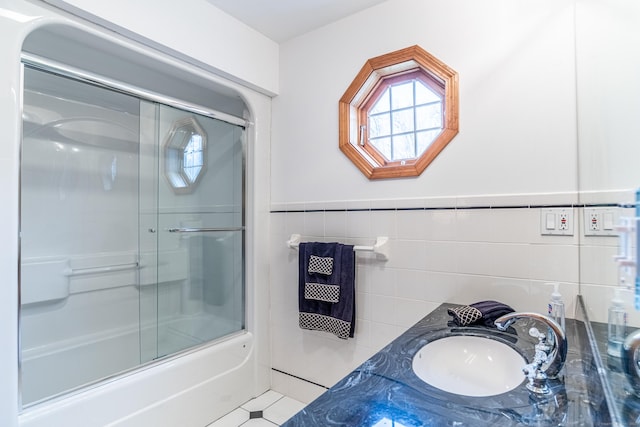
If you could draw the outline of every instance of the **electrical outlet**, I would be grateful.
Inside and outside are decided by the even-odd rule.
[[[593,231],[599,231],[600,229],[601,220],[600,217],[600,213],[593,211],[591,211],[588,216],[588,225],[590,230]]]
[[[614,229],[619,216],[617,208],[599,207],[584,207],[584,236],[617,236],[618,234]]]
[[[540,210],[540,233],[543,235],[560,235],[571,236],[574,234],[573,215],[573,208],[545,208]]]
[[[559,220],[558,229],[561,230],[565,231],[569,229],[569,220],[568,216],[569,216],[567,212],[561,212],[559,215]]]

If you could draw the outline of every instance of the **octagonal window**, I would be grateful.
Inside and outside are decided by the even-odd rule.
[[[366,114],[368,144],[364,144],[375,150],[383,157],[385,162],[408,160],[417,158],[423,154],[442,131],[443,125],[443,97],[439,90],[433,89],[419,77],[419,72],[412,76],[403,76],[398,83],[381,84],[382,93],[364,105],[363,110]]]
[[[206,155],[207,137],[205,132],[194,117],[188,117],[175,122],[168,134],[164,144],[165,152],[165,175],[169,183],[176,193],[189,193],[193,191],[206,169]]]
[[[457,73],[417,46],[401,50],[369,60],[340,100],[340,148],[369,179],[400,177],[420,175],[458,132],[458,102]]]

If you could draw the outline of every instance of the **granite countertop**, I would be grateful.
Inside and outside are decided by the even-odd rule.
[[[473,397],[457,395],[440,390],[421,381],[412,371],[412,358],[419,349],[427,343],[451,333],[460,334],[491,333],[495,339],[515,343],[528,361],[532,359],[537,340],[529,336],[528,331],[534,325],[541,329],[541,324],[531,319],[518,320],[505,332],[481,326],[458,327],[450,323],[451,318],[446,311],[450,304],[443,304],[344,378],[284,424],[283,427],[341,426],[392,427],[447,426],[513,426],[520,425],[553,426],[563,425],[602,426],[612,425],[583,322],[567,318],[566,330],[569,347],[566,362],[559,378],[550,382],[552,394],[541,398],[528,391],[525,386],[524,375],[522,384],[510,392],[488,397]]]
[[[640,426],[640,397],[635,395],[623,369],[622,360],[618,357],[613,357],[607,354],[607,331],[608,327],[606,323],[591,322],[592,329],[594,333],[599,352],[606,370],[607,378],[614,402],[612,410],[616,411],[616,415],[624,425],[631,426]],[[629,328],[628,332],[630,333],[634,330]]]

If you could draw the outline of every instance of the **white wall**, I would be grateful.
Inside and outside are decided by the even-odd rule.
[[[392,0],[283,44],[280,53],[280,95],[274,99],[272,197],[273,202],[291,202],[437,196],[555,192],[576,191],[576,144],[573,0],[520,1],[496,0],[477,2],[466,0]],[[417,43],[458,72],[460,81],[460,132],[420,178],[369,182],[338,149],[338,101],[367,59]],[[320,184],[308,186],[309,179]]]
[[[574,236],[540,236],[540,204],[572,205],[577,202],[577,157],[574,31],[574,1],[444,0],[391,0],[283,44],[280,55],[280,93],[273,103],[271,274],[272,358],[273,368],[328,387],[442,302],[469,303],[485,299],[501,300],[517,310],[544,311],[551,289],[545,282],[559,281],[571,317],[578,288],[578,223]],[[338,101],[366,59],[417,43],[460,73],[460,133],[419,178],[368,181],[338,149]],[[370,245],[379,234],[391,237],[391,255],[387,263],[357,255],[357,324],[355,340],[342,341],[327,334],[300,330],[297,325],[297,253],[284,245],[291,233],[301,233],[304,240],[337,241]],[[272,387],[307,401],[322,389],[293,381],[293,377],[274,371]]]
[[[168,0],[142,1],[113,0],[108,2],[85,0],[42,0],[45,2],[90,20],[131,38],[169,53],[190,63],[202,66],[234,81],[241,83],[261,92],[272,95],[278,92],[278,45],[274,42],[236,19],[216,8],[205,0],[182,0],[178,2]]]
[[[587,202],[634,202],[636,188],[640,187],[640,169],[637,165],[640,157],[640,120],[640,83],[637,78],[640,71],[640,55],[636,54],[640,39],[640,31],[637,24],[640,20],[640,3],[632,0],[612,0],[605,2],[594,0],[580,0],[577,4],[576,54],[577,61],[579,154],[581,199]],[[602,322],[607,322],[607,310],[619,279],[618,265],[613,261],[613,257],[618,251],[618,237],[586,237],[581,243],[581,291],[589,310],[590,319]],[[634,293],[630,291],[621,294],[627,305],[630,325],[640,326],[640,312],[634,309]],[[632,209],[620,209],[620,215],[631,217],[636,215]]]
[[[636,78],[640,70],[640,56],[633,52],[640,44],[640,31],[637,24],[640,19],[640,3],[632,0],[613,0],[605,2],[594,0],[579,0],[577,10],[577,44],[578,117],[580,148],[580,191],[606,191],[638,187],[640,180],[640,170],[637,166],[640,150],[637,140],[640,135],[640,122],[637,118],[640,113],[640,81]]]

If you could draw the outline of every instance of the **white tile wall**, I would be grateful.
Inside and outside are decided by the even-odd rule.
[[[579,270],[579,236],[540,236],[539,208],[465,209],[446,209],[412,210],[408,208],[472,206],[517,206],[553,202],[570,204],[576,201],[574,195],[565,195],[564,201],[559,195],[536,195],[367,201],[361,202],[328,202],[323,205],[339,211],[272,213],[271,272],[272,365],[277,370],[329,387],[443,302],[467,304],[486,299],[494,299],[507,303],[517,310],[545,311],[552,288],[544,284],[549,281],[560,281],[569,317],[573,316],[575,296],[578,292]],[[299,330],[297,319],[297,251],[287,248],[285,243],[291,233],[301,233],[303,241],[337,240],[354,244],[373,244],[377,235],[390,236],[391,253],[388,261],[382,263],[371,254],[357,253],[357,325],[355,338],[344,341],[323,332]],[[281,374],[273,374],[271,383],[294,398],[305,401],[304,392],[291,385],[292,380]],[[346,211],[341,208],[361,209],[365,206],[375,209],[394,207],[401,210]],[[281,203],[278,208],[292,209]]]
[[[618,252],[619,239],[615,237],[597,236],[583,236],[580,253],[580,289],[587,307],[590,320],[598,322],[607,322],[608,308],[619,280],[619,268],[613,258]],[[634,197],[633,191],[615,191],[617,192],[598,193],[592,192],[585,195],[585,199],[599,203],[610,202],[615,199],[622,203],[631,203]],[[634,284],[627,281],[631,289],[622,293],[622,297],[625,303],[629,324],[636,327],[640,327],[640,312],[634,309],[634,295],[632,291]],[[620,216],[635,217],[634,208],[619,208]]]
[[[297,400],[306,404],[310,403],[326,391],[326,388],[318,386],[309,382],[301,380],[286,374],[273,370],[272,371],[272,390],[288,396],[295,396]]]

